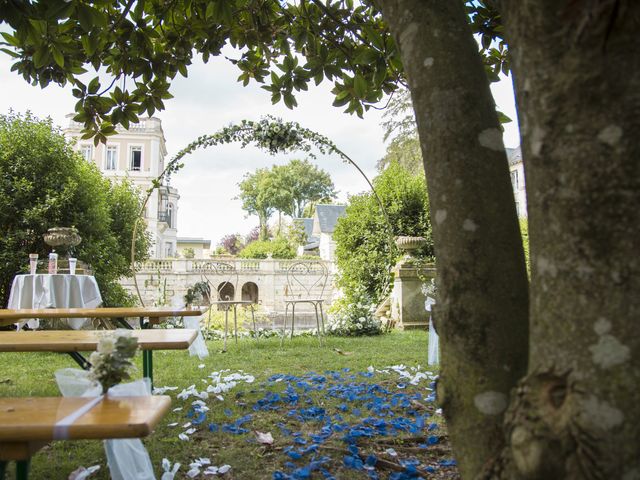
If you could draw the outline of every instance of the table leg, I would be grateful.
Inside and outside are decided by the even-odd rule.
[[[81,368],[85,370],[89,370],[91,368],[91,364],[85,359],[83,355],[78,352],[67,352],[69,356],[71,356]],[[0,475],[0,479],[2,478]]]
[[[320,345],[321,347],[323,343],[322,340],[322,335],[320,327],[320,322],[318,314],[318,304],[315,302],[313,302],[315,312],[317,327],[317,333]]]
[[[151,383],[151,388],[153,388],[153,356],[152,358],[153,350],[143,350],[143,377],[149,378]]]
[[[114,319],[116,323],[126,329],[131,329],[133,328],[124,318],[120,317]]]
[[[150,322],[149,322],[146,324],[145,325],[144,319],[145,317],[140,316],[139,319],[140,327],[141,329],[150,328]]]
[[[256,336],[256,340],[259,341],[259,335],[256,327],[254,311],[254,304],[250,305],[252,320],[252,322],[254,330]]]
[[[323,305],[322,300],[320,303],[319,301],[320,312],[320,316],[322,328],[322,333],[324,337],[325,335],[325,329],[324,320],[323,309]]]
[[[28,478],[30,464],[30,460],[18,460],[20,461],[16,461],[16,480],[27,480]]]
[[[234,304],[233,306],[234,314],[234,332],[235,342],[236,346],[238,342],[238,338],[237,334],[238,330],[237,323],[237,305]]]
[[[227,352],[227,345],[228,325],[228,309],[229,308],[225,307],[225,328],[224,335],[223,352]]]
[[[283,330],[281,340],[281,347],[283,346],[284,340],[286,336],[286,329],[288,313],[289,303],[285,303],[285,315],[283,323]]]
[[[295,314],[295,303],[292,303],[292,316],[291,329],[292,327],[291,335],[291,339],[293,339],[294,332]]]

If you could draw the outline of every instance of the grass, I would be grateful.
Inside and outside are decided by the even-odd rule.
[[[384,336],[356,338],[328,338],[324,347],[320,347],[316,338],[304,337],[287,339],[282,349],[277,338],[259,340],[243,339],[235,346],[231,340],[227,353],[221,353],[222,341],[208,341],[210,356],[202,361],[183,352],[158,351],[154,353],[155,386],[177,386],[178,390],[170,392],[174,407],[184,407],[166,416],[153,434],[144,440],[159,479],[163,457],[183,465],[176,478],[185,478],[191,462],[196,458],[207,457],[216,465],[230,464],[232,469],[223,476],[228,479],[272,479],[277,470],[291,475],[295,468],[302,468],[314,458],[326,457],[323,466],[336,478],[368,478],[365,471],[346,468],[344,456],[350,456],[349,445],[342,440],[343,434],[334,433],[318,446],[318,451],[309,453],[294,462],[287,453],[291,446],[302,449],[312,444],[310,435],[319,432],[323,422],[315,419],[304,421],[288,414],[291,410],[312,408],[323,409],[327,417],[350,428],[371,414],[363,400],[336,398],[335,393],[376,384],[390,392],[385,401],[401,394],[412,395],[419,399],[408,406],[393,408],[394,415],[412,419],[434,413],[435,407],[425,399],[430,393],[428,381],[398,389],[398,384],[404,382],[397,374],[376,373],[370,377],[361,374],[371,365],[377,369],[398,364],[426,369],[427,335],[423,332],[395,332]],[[379,460],[374,470],[380,479],[403,475],[400,459],[416,458],[422,466],[430,465],[434,469],[429,478],[458,478],[455,468],[440,466],[439,461],[450,456],[444,431],[437,419],[437,429],[427,432],[427,428],[415,433],[402,432],[358,439],[359,454],[364,458],[373,453]],[[67,355],[54,354],[4,353],[0,355],[0,396],[59,396],[53,374],[56,369],[76,366]],[[80,466],[100,465],[101,469],[90,479],[109,479],[102,443],[97,441],[53,442],[33,457],[31,471],[32,479],[63,479]],[[199,391],[207,389],[204,380],[213,372],[227,369],[231,372],[243,371],[256,377],[253,383],[240,383],[218,400],[213,393],[207,401],[206,419],[186,442],[179,439],[194,397],[182,400],[175,397],[180,391],[194,384]],[[283,394],[287,382],[300,398],[297,404],[276,403],[273,410],[254,410],[253,406],[269,392]],[[222,432],[220,428],[248,414],[252,415],[252,420],[241,426],[250,431],[240,434]],[[265,446],[256,441],[255,431],[270,432],[275,440],[272,446]],[[276,382],[267,380],[275,374],[286,374],[301,378]],[[307,477],[303,473],[297,478],[324,478],[317,470]],[[385,452],[391,447],[400,455],[391,456]],[[138,368],[141,373],[141,357],[137,355]],[[209,431],[212,424],[220,429],[216,432]],[[13,479],[13,467],[6,477]],[[295,464],[287,469],[286,462]],[[214,478],[200,475],[195,478]],[[427,421],[432,423],[437,415]]]

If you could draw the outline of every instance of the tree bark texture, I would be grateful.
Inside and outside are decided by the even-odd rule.
[[[530,299],[531,339],[528,377],[521,383],[506,416],[508,447],[502,467],[497,465],[493,475],[511,478],[539,478],[640,479],[640,59],[638,37],[640,30],[640,2],[619,0],[506,0],[502,6],[515,79],[526,176],[532,272]]]
[[[501,451],[504,444],[502,422],[510,391],[526,372],[528,350],[528,285],[522,246],[505,151],[493,100],[478,52],[478,46],[469,29],[463,2],[448,0],[379,0],[379,4],[399,46],[415,109],[428,186],[439,283],[438,329],[442,340],[441,376],[438,387],[438,394],[446,419],[455,454],[464,478],[473,478],[488,460]]]

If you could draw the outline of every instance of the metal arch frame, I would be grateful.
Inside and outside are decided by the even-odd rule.
[[[323,308],[324,294],[328,280],[329,273],[326,264],[321,260],[315,261],[299,261],[291,264],[287,270],[287,291],[285,294],[285,315],[281,340],[281,346],[283,345],[286,333],[289,305],[292,309],[291,334],[292,339],[295,327],[295,306],[299,303],[309,303],[313,305],[315,312],[318,338],[321,346],[323,345],[323,337],[325,333]],[[319,278],[310,286],[306,286],[302,281],[297,278],[301,275],[315,275]],[[311,292],[318,286],[322,286],[319,297],[312,297]],[[293,293],[297,290],[301,291],[307,296],[302,298],[300,293],[296,299]],[[318,273],[316,266],[320,270]],[[295,298],[286,298],[291,296]],[[318,316],[318,308],[320,312]]]

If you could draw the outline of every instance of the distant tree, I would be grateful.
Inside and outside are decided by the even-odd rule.
[[[263,168],[247,174],[239,185],[241,192],[239,197],[243,202],[243,209],[258,216],[261,228],[260,239],[264,240],[268,238],[268,220],[274,211],[279,213],[276,235],[281,235],[282,215],[285,214],[295,218],[303,215],[305,207],[314,202],[333,199],[336,195],[333,183],[328,173],[307,161],[294,159],[287,164],[279,166],[275,165],[269,169]]]
[[[275,210],[273,202],[270,196],[272,185],[272,175],[268,168],[261,168],[252,173],[247,173],[244,178],[238,185],[240,189],[240,193],[238,197],[242,202],[242,208],[250,215],[257,215],[259,220],[260,233],[259,238],[265,241],[268,237],[268,220]]]
[[[52,126],[51,120],[39,120],[28,113],[24,116],[12,113],[0,116],[0,228],[3,233],[0,237],[0,300],[6,306],[14,274],[26,271],[28,253],[38,253],[43,259],[51,249],[44,243],[42,235],[51,227],[76,226],[83,240],[74,252],[75,256],[91,265],[99,285],[105,304],[114,306],[126,304],[132,301],[118,282],[120,277],[131,275],[129,258],[133,221],[137,216],[141,203],[140,197],[129,183],[113,184],[102,176],[96,166],[80,157],[66,140],[60,131]],[[136,239],[137,256],[142,259],[147,258],[150,241],[144,230]]]
[[[183,249],[182,254],[185,259],[191,259],[195,257],[195,251],[192,247],[188,247]]]
[[[221,240],[219,241],[218,246],[223,248],[226,253],[233,255],[237,255],[240,250],[244,247],[241,234],[230,234],[223,236]]]
[[[336,193],[334,185],[329,174],[306,160],[293,159],[288,164],[280,166],[273,166],[276,186],[285,192],[281,196],[281,200],[286,200],[290,202],[287,208],[283,212],[295,218],[302,217],[305,208],[310,204],[322,201],[329,201],[336,198]]]

